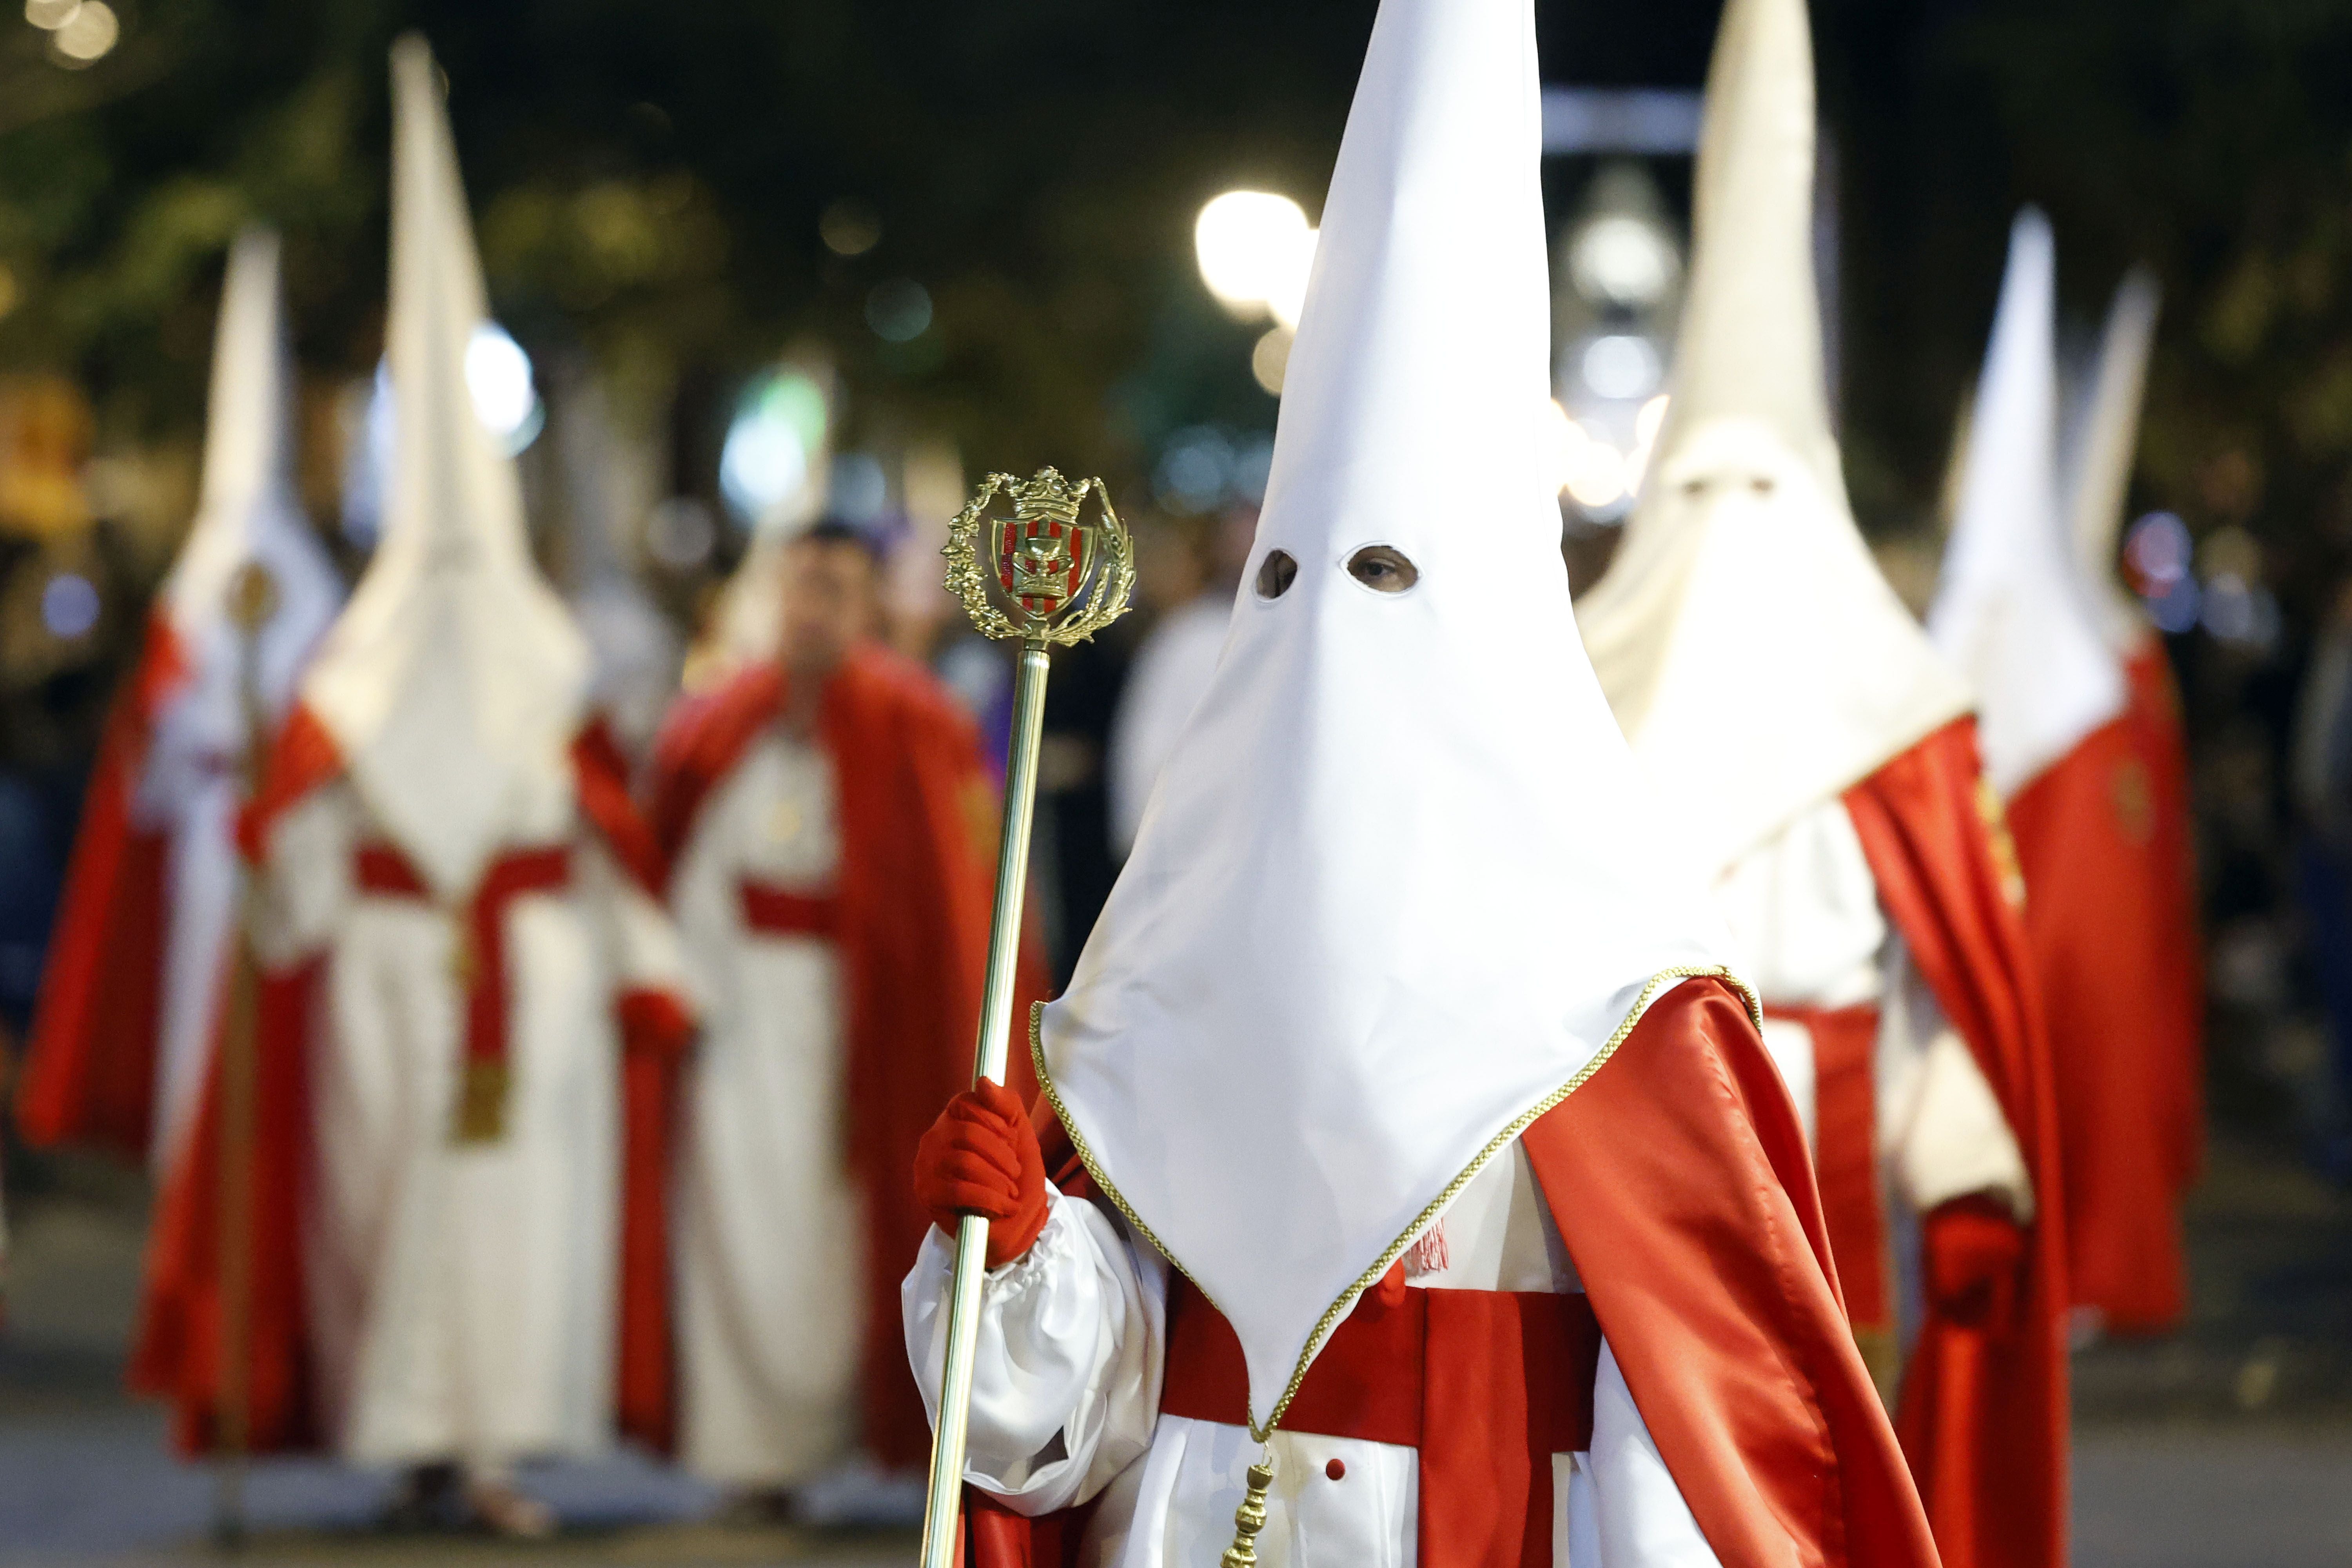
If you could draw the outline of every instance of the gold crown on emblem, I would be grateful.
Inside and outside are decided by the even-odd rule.
[[[1055,469],[1046,466],[1027,480],[1014,480],[1006,488],[1013,500],[1014,516],[1019,521],[1053,521],[1075,528],[1088,484],[1072,485]]]

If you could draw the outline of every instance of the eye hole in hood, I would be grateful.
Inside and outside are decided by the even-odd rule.
[[[1270,600],[1277,598],[1286,592],[1295,581],[1298,571],[1297,560],[1282,549],[1274,549],[1265,557],[1255,581],[1255,590],[1261,598]]]
[[[1407,592],[1418,583],[1418,567],[1402,552],[1388,545],[1370,545],[1359,550],[1348,560],[1347,570],[1358,582],[1378,593],[1398,595]]]

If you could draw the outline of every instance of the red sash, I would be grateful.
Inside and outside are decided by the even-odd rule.
[[[1552,1563],[1552,1455],[1590,1449],[1593,1393],[1601,1335],[1586,1295],[1401,1288],[1402,1273],[1393,1271],[1381,1286],[1364,1295],[1316,1358],[1280,1425],[1286,1430],[1411,1447],[1420,1450],[1419,1531],[1426,1561]],[[1247,1426],[1247,1378],[1241,1345],[1230,1324],[1189,1281],[1178,1274],[1170,1291],[1163,1414],[1234,1426]],[[1496,1550],[1450,1557],[1427,1554],[1433,1534],[1458,1553],[1465,1542],[1490,1542]]]
[[[807,894],[745,877],[738,883],[741,917],[747,929],[762,934],[801,936],[836,941],[840,927],[838,900],[834,894]]]
[[[509,991],[506,958],[506,915],[509,905],[520,897],[563,889],[570,882],[569,847],[562,845],[512,851],[489,864],[463,912],[464,922],[457,933],[452,970],[467,994],[467,1023],[461,1082],[452,1134],[458,1142],[494,1142],[502,1136],[509,1067],[508,1034]],[[431,892],[411,862],[395,847],[369,843],[356,852],[355,879],[362,890],[380,896],[431,900]]]
[[[1811,1036],[1815,1075],[1814,1165],[1832,1258],[1856,1338],[1884,1390],[1891,1385],[1895,1323],[1886,1224],[1877,1160],[1874,1060],[1880,1013],[1873,1003],[1834,1009],[1765,1005],[1765,1016],[1803,1025]]]

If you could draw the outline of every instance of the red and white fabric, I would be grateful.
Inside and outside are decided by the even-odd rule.
[[[1034,1055],[1053,1119],[1101,1203],[1057,1207],[1035,1249],[992,1274],[984,1292],[981,1352],[1004,1398],[975,1406],[968,1562],[1193,1563],[1229,1539],[1254,1442],[1296,1377],[1299,1426],[1272,1421],[1277,1482],[1267,1531],[1290,1563],[1558,1562],[1576,1538],[1576,1415],[1591,1394],[1590,1528],[1605,1563],[1933,1563],[1927,1522],[1841,1312],[1799,1123],[1724,963],[1725,938],[1626,747],[1577,641],[1543,448],[1550,335],[1534,11],[1527,0],[1383,0],[1333,176],[1282,406],[1265,508],[1217,669],[1151,791],[1130,857],[1062,997],[1042,1012]],[[1423,1268],[1462,1263],[1464,1289],[1428,1289],[1421,1314],[1423,1424],[1410,1453],[1343,1408],[1381,1395],[1359,1373],[1309,1415],[1306,1390],[1347,1323],[1395,1308],[1386,1279],[1423,1244]],[[1224,1373],[1192,1398],[1150,1384],[1194,1316],[1159,1299],[1159,1258],[1184,1276],[1231,1336]],[[935,1391],[944,1238],[908,1283],[908,1342]],[[1586,1373],[1568,1311],[1545,1303],[1572,1280],[1551,1245],[1481,1247],[1485,1233],[1541,1237],[1547,1211],[1600,1334]],[[1372,545],[1411,563],[1364,580],[1349,564]]]
[[[629,1158],[648,1138],[629,1090],[688,1044],[693,1019],[681,955],[658,899],[658,852],[631,805],[619,751],[585,707],[585,650],[561,604],[530,563],[513,468],[475,417],[462,368],[483,300],[435,64],[419,37],[395,45],[391,367],[396,436],[386,538],[308,673],[239,832],[257,877],[258,984],[248,1389],[253,1447],[323,1447],[356,1462],[502,1464],[541,1454],[593,1454],[647,1420],[667,1369],[664,1258],[646,1228],[662,1196],[662,1173]],[[166,1187],[152,1242],[133,1383],[173,1401],[181,1445],[198,1451],[216,1441],[223,1367],[218,1076]]]
[[[2196,1028],[2180,975],[2182,870],[2173,853],[2158,848],[2158,803],[2122,662],[2102,629],[2099,606],[2110,590],[2085,578],[2061,510],[2056,468],[2057,402],[2053,241],[2046,219],[2030,209],[2018,217],[1965,454],[1959,505],[1928,627],[1979,688],[1987,776],[2003,800],[2025,886],[2025,919],[2050,1032],[2063,1146],[2072,1300],[2113,1330],[2153,1331],[2177,1324],[2186,1306],[2186,1270],[2179,1212],[2188,1161],[2182,1035]]]
[[[279,302],[279,242],[272,232],[245,232],[231,250],[216,331],[199,511],[152,609],[140,663],[114,702],[90,779],[33,1025],[17,1104],[21,1128],[34,1143],[89,1143],[166,1171],[187,1138],[230,970],[242,879],[233,826],[255,751],[285,711],[300,674],[341,603],[341,584],[294,495],[289,370]],[[266,571],[271,589],[268,617],[248,635],[229,603],[247,567]]]
[[[1992,875],[2000,831],[1979,812],[1969,689],[1883,580],[1850,514],[1829,416],[1813,268],[1814,94],[1809,26],[1803,0],[1734,0],[1725,9],[1708,87],[1698,167],[1692,274],[1654,472],[1610,571],[1577,607],[1584,639],[1614,710],[1729,926],[1735,966],[1763,1001],[1764,1033],[1811,1137],[1826,1226],[1855,1337],[1898,1415],[1946,1563],[1971,1564],[1989,1532],[2003,1563],[2057,1564],[2064,1553],[2065,1363],[2053,1351],[2061,1326],[2055,1151],[2046,1146],[2049,1048],[2021,963],[2022,927]],[[2027,1305],[2001,1331],[2029,1351],[1957,1377],[1948,1344],[1961,1330],[1924,1286],[1951,1215],[1983,1203],[2022,1239],[2009,1293]],[[1920,960],[1954,910],[1990,934],[1954,964]],[[1895,790],[1889,782],[1923,770],[1963,792]],[[1900,852],[1916,841],[1940,847],[1924,873]],[[1928,1258],[1900,1256],[1902,1237],[1924,1237]],[[1991,1009],[1966,1005],[1979,994],[2007,999]],[[1930,1404],[1947,1417],[1931,1426],[1915,1417]]]
[[[764,1488],[803,1482],[859,1455],[888,1470],[919,1467],[929,1449],[924,1413],[898,1345],[898,1284],[929,1224],[905,1184],[918,1140],[950,1096],[966,1085],[985,961],[997,802],[974,726],[928,672],[878,646],[859,647],[826,681],[810,732],[796,735],[783,722],[790,681],[773,661],[754,665],[675,711],[655,752],[654,817],[669,859],[669,896],[709,1016],[703,1043],[677,1082],[675,1234],[677,1453],[689,1468],[725,1483]],[[1044,994],[1034,953],[1023,968],[1022,1006]]]

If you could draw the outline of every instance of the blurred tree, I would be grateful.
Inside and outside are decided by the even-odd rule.
[[[713,393],[805,332],[833,343],[859,409],[895,425],[942,425],[991,467],[1053,460],[1133,477],[1171,425],[1206,416],[1264,426],[1273,405],[1247,379],[1248,331],[1210,305],[1192,276],[1189,223],[1208,194],[1241,183],[1319,196],[1373,9],[1371,0],[144,0],[114,52],[88,70],[61,70],[23,21],[0,16],[0,362],[79,374],[117,437],[189,431],[198,419],[216,258],[236,223],[258,215],[287,229],[289,286],[305,362],[334,374],[363,370],[380,342],[386,139],[383,49],[400,28],[422,26],[441,54],[498,310],[528,343],[591,346],[631,413],[649,416],[682,382],[709,418]],[[1844,156],[1847,453],[1860,504],[1874,526],[1909,526],[1931,511],[1954,413],[1980,352],[2011,209],[2039,200],[2059,225],[2067,305],[2088,320],[2128,260],[2151,260],[2168,290],[2142,471],[2147,493],[2204,524],[2241,521],[2281,542],[2352,550],[2352,232],[2351,0],[1814,0],[1826,111]],[[1704,73],[1717,0],[1659,0],[1643,8],[1540,0],[1547,75],[1563,80],[1696,84]],[[928,329],[896,342],[868,324],[906,301],[877,288],[915,282],[934,307]]]

